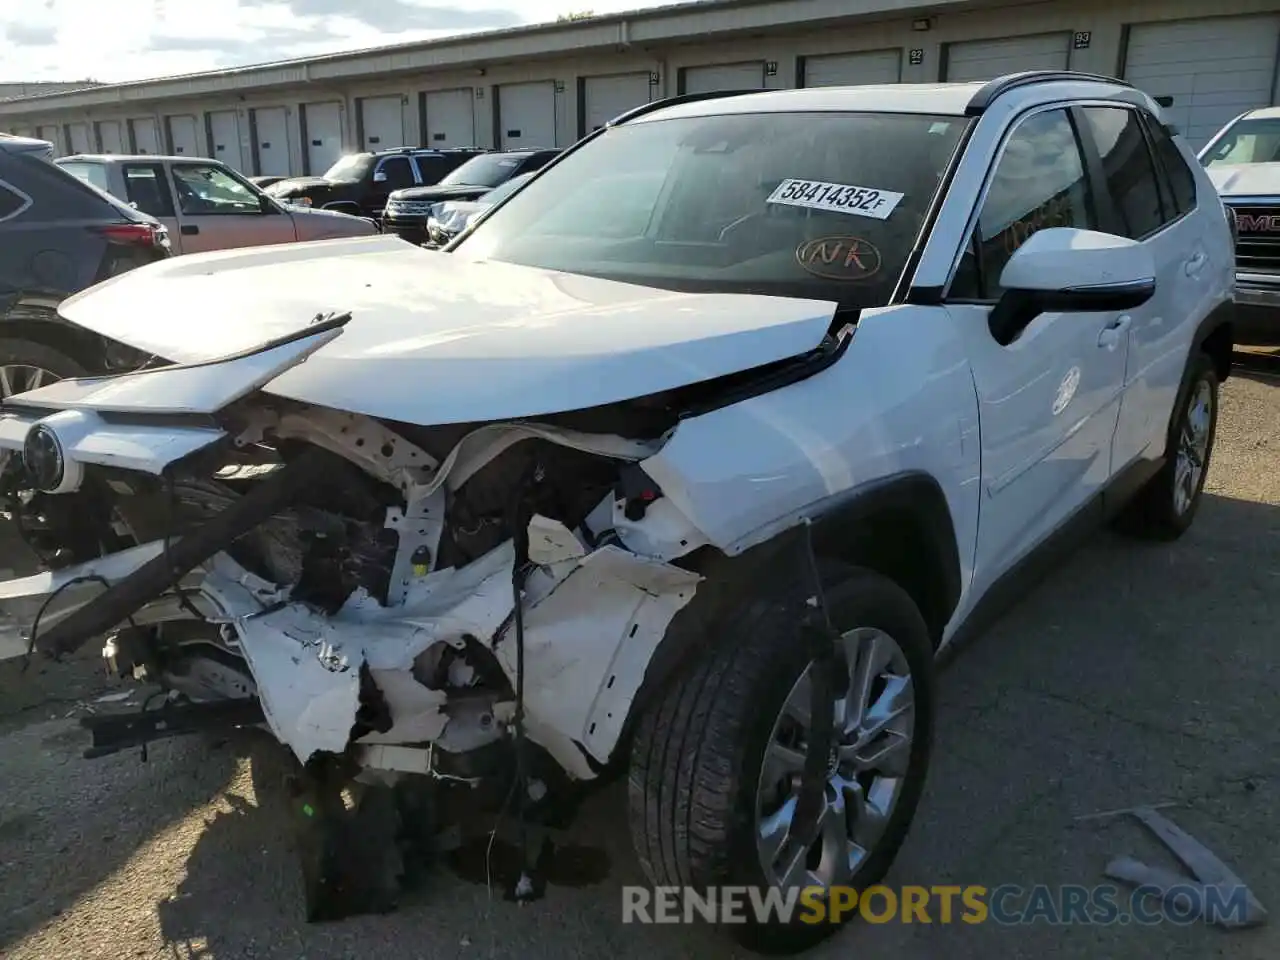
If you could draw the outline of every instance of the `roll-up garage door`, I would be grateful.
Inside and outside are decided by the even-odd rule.
[[[57,125],[43,125],[38,128],[37,134],[40,139],[47,141],[53,144],[55,156],[60,155],[64,152],[61,133]]]
[[[361,126],[364,150],[372,151],[383,150],[405,146],[403,110],[402,98],[399,94],[394,96],[363,98],[359,103],[361,114]]]
[[[170,141],[170,149],[174,154],[182,156],[202,156],[204,152],[199,145],[196,117],[189,115],[176,115],[168,117],[168,125]]]
[[[129,120],[134,146],[134,152],[141,154],[156,155],[161,152],[156,120],[148,117]]]
[[[86,154],[96,152],[89,124],[82,122],[67,124],[71,154]]]
[[[323,174],[342,154],[342,132],[340,104],[334,102],[305,104],[303,108],[306,130],[305,146],[308,163],[307,173],[316,176]]]
[[[1201,147],[1226,123],[1246,110],[1274,103],[1277,51],[1280,47],[1280,14],[1264,16],[1211,18],[1130,26],[1126,50],[1124,78],[1155,97],[1173,97],[1172,105],[1164,109],[1164,116],[1178,127],[1195,148]]]
[[[586,77],[583,81],[583,130],[579,132],[584,134],[600,128],[621,114],[652,99],[653,87],[650,83],[650,74],[646,72],[604,76]]]
[[[893,50],[807,57],[803,61],[803,86],[812,87],[888,83],[898,83],[901,77],[901,50]]]
[[[1067,69],[1070,56],[1070,34],[1056,33],[1002,39],[958,42],[947,45],[945,79],[952,82],[984,80],[1007,74],[1036,69]]]
[[[556,120],[554,83],[547,81],[531,83],[504,85],[499,87],[499,143],[502,148],[508,149],[524,147],[556,147]]]
[[[106,121],[99,121],[97,125],[101,152],[108,154],[125,154],[125,150],[122,126],[121,122],[117,120],[110,120]]]
[[[745,63],[692,67],[684,68],[681,74],[680,93],[704,93],[722,90],[764,89],[764,64],[761,60]]]
[[[208,116],[208,130],[212,149],[211,156],[238,171],[245,169],[241,148],[241,134],[238,114],[236,110],[210,112]]]
[[[427,91],[422,94],[421,108],[424,115],[424,145],[437,148],[476,146],[474,114],[474,91],[471,87],[450,90]]]
[[[271,107],[254,110],[254,120],[257,143],[258,167],[258,175],[289,176],[291,172],[287,113],[285,107]]]

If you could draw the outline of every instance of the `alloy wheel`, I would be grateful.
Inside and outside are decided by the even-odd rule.
[[[781,888],[815,886],[827,888],[847,884],[880,842],[901,794],[910,761],[915,723],[914,685],[906,655],[896,641],[881,629],[859,628],[844,633],[840,639],[849,673],[833,704],[833,741],[823,787],[823,806],[813,842],[791,835],[812,722],[810,699],[812,664],[802,673],[785,700],[766,745],[757,792],[757,845],[761,867],[770,883]]]
[[[1173,489],[1174,509],[1179,516],[1187,512],[1194,501],[1199,489],[1208,458],[1208,450],[1213,414],[1213,394],[1210,384],[1203,378],[1195,383],[1189,398],[1178,438]]]

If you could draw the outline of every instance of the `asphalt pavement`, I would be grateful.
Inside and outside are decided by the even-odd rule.
[[[1231,934],[1199,924],[1050,925],[854,923],[810,956],[955,959],[1043,957],[1271,960],[1280,955],[1280,674],[1275,655],[1280,605],[1280,378],[1259,360],[1227,384],[1207,494],[1194,529],[1176,545],[1149,545],[1101,533],[987,634],[968,646],[942,674],[938,735],[928,785],[914,828],[889,878],[890,884],[1085,885],[1103,884],[1103,866],[1123,853],[1171,865],[1137,824],[1123,817],[1090,819],[1097,812],[1153,803],[1231,865],[1272,912],[1273,924]],[[725,958],[743,955],[712,931],[699,927],[622,925],[620,886],[639,881],[617,787],[594,797],[573,832],[574,842],[604,853],[604,878],[584,885],[551,887],[543,900],[520,907],[443,868],[395,914],[307,926],[282,787],[286,765],[272,742],[251,737],[216,746],[201,738],[156,744],[143,764],[136,752],[85,762],[77,718],[113,692],[92,652],[69,666],[37,665],[21,676],[15,664],[0,665],[0,955],[18,960],[55,957],[322,960],[378,956],[400,958]]]

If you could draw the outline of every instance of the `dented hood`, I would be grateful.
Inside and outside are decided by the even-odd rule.
[[[689,294],[494,262],[475,262],[382,236],[223,251],[172,258],[124,274],[65,300],[59,310],[70,321],[145,352],[177,362],[205,361],[237,353],[304,329],[319,315],[350,312],[343,334],[263,386],[267,392],[316,405],[419,424],[484,421],[534,416],[612,403],[715,378],[800,354],[818,346],[832,321],[835,303],[739,294]]]

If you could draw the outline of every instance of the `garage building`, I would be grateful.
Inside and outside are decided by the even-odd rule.
[[[1197,148],[1240,111],[1277,102],[1280,61],[1280,13],[1274,0],[1221,0],[1210,15],[1189,0],[1016,4],[951,0],[903,7],[895,0],[861,0],[856,9],[841,0],[704,0],[696,3],[441,39],[417,44],[173,78],[64,90],[0,102],[0,130],[38,132],[60,151],[160,152],[217,157],[248,174],[320,174],[345,152],[411,145],[434,147],[564,147],[636,106],[664,97],[720,91],[874,83],[972,81],[1029,69],[1069,69],[1122,77],[1168,103],[1167,115]]]

